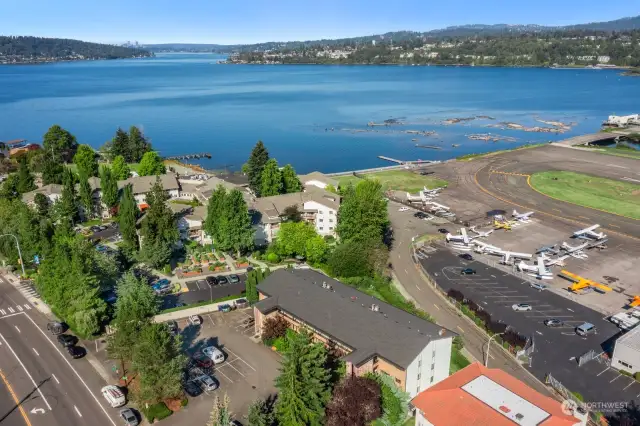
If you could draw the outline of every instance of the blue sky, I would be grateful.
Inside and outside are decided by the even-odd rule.
[[[0,35],[30,35],[71,38],[112,43],[137,40],[142,43],[182,42],[189,43],[218,43],[222,44],[346,37],[373,34],[399,30],[423,31],[447,26],[477,23],[528,23],[559,25],[609,20],[640,14],[640,0],[362,0],[325,0],[319,1],[295,0],[12,0],[0,0]]]

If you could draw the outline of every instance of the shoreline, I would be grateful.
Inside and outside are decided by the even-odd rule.
[[[474,68],[505,68],[512,69],[525,68],[529,69],[534,68],[543,69],[566,70],[578,70],[582,69],[591,70],[627,70],[633,68],[628,66],[595,67],[588,65],[554,67],[546,65],[503,65],[481,64],[476,65],[464,64],[436,64],[432,63],[422,64],[392,63],[381,63],[377,64],[365,63],[323,63],[307,62],[285,63],[280,62],[276,63],[240,62],[231,62],[221,61],[216,64],[223,65],[293,65],[318,66],[384,66],[419,67],[435,67]]]
[[[66,59],[47,61],[35,61],[13,62],[0,62],[0,66],[4,66],[35,65],[44,65],[62,63],[86,62],[109,61],[127,60],[134,59],[141,59],[152,58],[157,57],[153,53],[149,56],[124,57],[120,58],[110,58],[88,59]]]

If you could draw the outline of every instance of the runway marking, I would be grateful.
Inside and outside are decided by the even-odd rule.
[[[57,384],[61,384],[60,383],[56,376],[54,376],[56,375],[52,373],[51,376],[53,377]]]
[[[31,423],[19,400],[8,381],[7,381],[6,377],[2,371],[1,369],[0,371],[0,377],[1,377],[11,396],[19,410],[27,426],[31,426]]]
[[[640,180],[635,179],[626,177],[621,178],[622,180],[636,182],[640,183]]]
[[[79,417],[82,417],[82,415],[78,408],[76,408],[78,407],[74,405],[74,408]]]
[[[611,164],[607,164],[607,166],[612,167],[614,167],[624,169],[628,169],[628,167],[617,165]]]
[[[562,213],[562,211],[558,209],[555,208],[551,209],[559,212]]]
[[[14,325],[15,329],[20,333],[21,333],[20,328],[19,330],[18,326]]]
[[[459,326],[455,326],[462,332],[464,332],[464,330]]]
[[[32,348],[36,355],[39,356],[40,356],[36,349],[34,348]]]
[[[585,219],[587,219],[587,220],[590,218],[583,216],[579,215],[578,217]]]
[[[17,355],[13,349],[8,343],[3,335],[0,332],[0,337],[4,343],[9,349],[12,353],[23,369],[31,381],[34,387],[38,392],[40,396],[45,403],[50,412],[52,409],[47,400],[42,393],[41,389],[36,383],[26,368],[21,360]]]

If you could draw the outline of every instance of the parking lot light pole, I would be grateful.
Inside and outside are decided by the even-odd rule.
[[[490,337],[488,341],[487,346],[485,361],[485,367],[489,366],[488,365],[489,356],[490,344],[493,338],[499,335],[501,335],[505,333],[506,332],[501,332],[503,333],[498,333],[494,334]]]
[[[18,238],[13,234],[2,234],[4,235],[0,235],[0,237],[10,236],[14,238],[15,240],[19,256],[20,262],[22,269],[22,276],[26,278],[26,271],[25,273],[24,263],[22,258],[21,251]]]

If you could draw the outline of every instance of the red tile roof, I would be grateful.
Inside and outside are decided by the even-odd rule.
[[[452,426],[465,425],[488,426],[514,426],[514,422],[462,389],[464,385],[481,376],[485,376],[508,390],[550,414],[540,425],[545,426],[568,426],[578,424],[579,420],[572,416],[563,413],[559,402],[539,393],[500,369],[490,369],[477,362],[459,371],[442,381],[420,393],[412,400],[412,404],[421,411],[426,419],[435,426]]]

